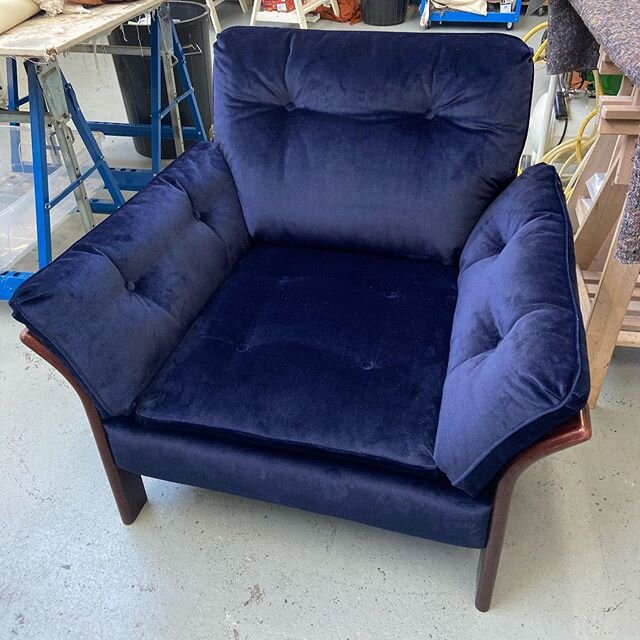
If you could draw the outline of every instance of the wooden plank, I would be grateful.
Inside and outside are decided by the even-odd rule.
[[[623,330],[636,331],[640,331],[640,316],[627,313],[624,318],[622,328]]]
[[[601,118],[608,120],[622,119],[623,120],[640,120],[640,108],[632,104],[631,98],[627,98],[627,103],[623,104],[611,104],[603,101],[601,113]]]
[[[604,268],[601,281],[595,296],[587,328],[587,344],[591,375],[591,390],[589,400],[589,407],[595,406],[610,363],[629,304],[640,273],[640,264],[621,264],[615,258],[616,242],[612,242]]]
[[[636,314],[640,314],[640,297],[638,294],[636,289],[629,303],[628,308],[628,313]],[[595,298],[599,284],[585,283],[585,288],[590,299]]]
[[[598,125],[598,131],[602,136],[613,135],[629,135],[636,136],[640,135],[640,120],[633,119],[629,120],[615,119],[617,120],[608,120],[600,118]]]
[[[588,287],[593,286],[597,286],[600,281],[602,276],[602,272],[597,271],[585,270],[580,271],[584,280]],[[633,297],[640,299],[640,276],[636,283],[633,293]]]
[[[628,313],[633,314],[640,314],[640,299],[635,293],[631,299],[630,299],[628,307]],[[600,284],[585,283],[585,287],[588,295],[590,299],[595,298],[599,285]]]
[[[587,286],[583,274],[580,269],[576,266],[576,276],[579,299],[579,303],[584,325],[587,326],[591,312],[592,305]]]
[[[598,70],[601,74],[616,75],[622,75],[622,73],[609,56],[605,51],[601,49],[599,59],[597,65]]]
[[[575,247],[576,261],[581,269],[588,269],[617,221],[621,215],[627,191],[627,186],[615,184],[616,166],[609,168],[605,181],[595,198],[575,236]]]
[[[640,348],[640,331],[620,331],[617,338],[616,346],[636,348]]]
[[[90,8],[84,14],[61,14],[51,18],[41,15],[33,17],[1,35],[0,36],[0,56],[37,58],[49,61],[76,45],[109,33],[115,28],[141,14],[156,8],[163,3],[163,0],[137,0],[119,4],[108,4]]]
[[[589,209],[589,205],[585,204],[586,198],[582,198],[576,203],[575,208],[575,213],[577,220],[578,224],[577,228],[580,228],[584,223],[588,215]]]
[[[576,177],[575,186],[567,201],[567,206],[570,218],[575,232],[579,228],[578,221],[577,208],[582,198],[590,197],[586,185],[586,180],[596,173],[606,173],[610,163],[616,140],[608,136],[599,136],[589,150],[583,162],[580,170],[580,174]]]
[[[599,282],[601,278],[602,274],[600,271],[586,270],[582,270],[582,274],[585,281],[590,282]],[[640,287],[640,277],[637,282]]]
[[[616,184],[623,184],[628,185],[631,180],[633,168],[633,163],[635,156],[635,152],[637,141],[637,137],[633,136],[622,136],[619,138],[620,142],[620,160],[617,167],[614,180]]]

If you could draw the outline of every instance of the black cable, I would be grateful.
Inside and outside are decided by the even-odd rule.
[[[564,122],[564,126],[562,134],[560,139],[556,146],[560,145],[563,142],[567,132],[568,124],[568,118],[566,118]]]
[[[562,94],[566,96],[565,79],[570,82],[571,78],[571,74],[564,75],[560,74],[558,77],[558,81]],[[564,140],[567,132],[568,126],[568,114],[564,121],[564,125],[562,134],[559,141],[556,146],[559,146]]]
[[[564,122],[564,129],[562,130],[562,134],[560,137],[560,141],[556,146],[557,148],[558,144],[562,144],[562,142],[567,134],[567,128],[569,125],[569,118],[567,118]]]

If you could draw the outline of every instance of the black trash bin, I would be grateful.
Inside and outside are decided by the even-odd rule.
[[[209,26],[210,19],[207,7],[199,3],[181,0],[169,2],[170,14],[174,22],[180,43],[185,51],[188,71],[195,91],[196,98],[207,135],[211,129],[213,120],[212,53]],[[129,123],[150,124],[151,84],[151,66],[149,57],[115,55],[113,59]],[[127,24],[108,35],[109,43],[113,45],[150,46],[150,26]],[[146,157],[151,157],[151,141],[149,137],[134,137],[134,144],[137,152]],[[182,126],[195,126],[187,100],[183,100],[179,106]],[[161,154],[163,159],[176,158],[173,138],[162,139]],[[161,74],[161,93],[162,109],[168,105],[163,71]],[[184,88],[176,71],[175,76],[178,96],[184,92]],[[162,121],[163,125],[171,125],[170,113]],[[185,140],[185,148],[195,143]]]
[[[408,0],[361,0],[361,6],[363,22],[367,24],[379,26],[389,26],[403,23],[406,18]]]

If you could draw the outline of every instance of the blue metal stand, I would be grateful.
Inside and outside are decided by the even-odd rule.
[[[162,119],[183,100],[187,101],[195,126],[189,127],[181,127],[182,137],[186,140],[207,140],[207,135],[195,97],[195,92],[186,65],[186,58],[173,24],[170,25],[170,42],[163,44],[160,21],[165,18],[162,7],[151,19],[151,124],[137,124],[91,121],[87,123],[90,130],[102,132],[106,135],[131,137],[146,136],[151,137],[151,171],[112,168],[114,178],[122,190],[141,190],[161,169],[161,140],[174,137],[174,131],[171,125],[162,125]],[[172,47],[171,55],[175,58],[175,69],[186,91],[170,102],[164,110],[161,105],[162,50]],[[110,213],[109,204],[99,200],[91,200],[92,210],[99,213]]]
[[[151,125],[87,121],[82,113],[72,86],[66,81],[56,62],[40,63],[30,60],[25,61],[28,83],[28,95],[20,98],[16,60],[7,59],[9,110],[2,118],[11,124],[10,136],[12,167],[13,171],[33,171],[38,264],[39,269],[51,262],[52,256],[50,213],[52,208],[70,194],[84,191],[83,183],[95,170],[99,173],[112,200],[92,199],[88,202],[94,213],[113,213],[125,202],[121,190],[137,191],[143,188],[151,178],[161,172],[161,139],[174,137],[176,149],[182,151],[182,140],[206,140],[207,136],[186,65],[185,55],[170,17],[167,5],[162,5],[151,17]],[[49,193],[48,175],[61,165],[47,164],[47,123],[53,123],[58,139],[71,118],[93,162],[92,166],[81,174],[77,166],[71,168],[66,158],[65,163],[72,178],[68,187],[52,198]],[[93,135],[94,130],[116,136],[150,136],[152,145],[151,170],[110,169]],[[0,299],[9,299],[17,287],[32,274],[27,272],[8,271],[0,274]],[[29,121],[33,154],[33,163],[23,163],[20,157],[20,123]],[[184,100],[188,102],[195,127],[181,127],[177,105]],[[161,76],[163,65],[170,103],[164,110],[161,106]],[[175,68],[186,90],[183,94],[176,96],[173,75]],[[168,113],[172,113],[172,126],[162,125],[162,120]],[[29,103],[29,113],[19,111],[19,106]],[[139,56],[139,47],[130,47]],[[103,47],[105,53],[110,53],[109,47]],[[121,48],[116,53],[125,53]]]
[[[516,0],[511,12],[489,11],[485,16],[468,12],[455,10],[439,10],[435,9],[431,10],[428,21],[425,27],[433,26],[433,24],[456,23],[472,23],[505,24],[509,30],[513,25],[520,20],[522,4],[522,0]],[[419,11],[422,17],[425,10],[427,0],[421,0]]]
[[[28,83],[30,118],[30,126],[33,161],[33,172],[37,237],[38,266],[41,268],[51,262],[52,256],[50,217],[50,206],[46,150],[45,113],[45,104],[35,64],[29,61],[26,64]]]

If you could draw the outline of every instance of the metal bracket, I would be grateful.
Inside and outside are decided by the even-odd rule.
[[[71,183],[77,182],[77,185],[73,191],[85,232],[91,230],[95,224],[84,182],[82,178],[82,174],[73,145],[74,139],[68,124],[70,117],[68,110],[63,78],[57,62],[53,62],[37,66],[37,74],[48,108],[64,164]],[[50,208],[51,202],[45,205]]]

